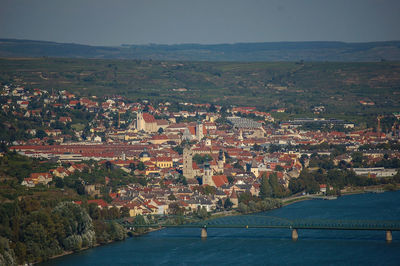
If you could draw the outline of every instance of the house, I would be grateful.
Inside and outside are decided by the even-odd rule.
[[[171,157],[157,157],[156,160],[156,166],[159,168],[169,168],[173,167],[173,162]]]
[[[326,194],[327,190],[327,185],[325,184],[321,184],[320,187],[320,193],[322,193]]]
[[[224,185],[224,184],[228,184],[229,183],[226,175],[213,175],[212,178],[212,180],[215,186],[218,188]]]
[[[66,124],[72,122],[72,119],[69,117],[60,117],[59,120],[59,122]]]
[[[29,104],[29,102],[27,101],[22,101],[20,104],[20,108],[25,109],[27,109]]]
[[[22,185],[30,187],[35,187],[35,185],[40,184],[46,185],[50,182],[52,181],[52,175],[49,173],[32,173],[29,178],[25,178],[21,184]]]
[[[69,171],[62,167],[58,167],[55,169],[51,170],[52,174],[57,177],[63,178],[69,175],[70,174]]]
[[[150,139],[150,143],[155,144],[162,144],[170,140],[168,138],[166,135],[155,135]]]

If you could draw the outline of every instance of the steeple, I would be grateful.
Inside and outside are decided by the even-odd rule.
[[[203,123],[202,125],[201,121],[198,121],[196,125],[196,138],[198,142],[199,140],[199,142],[203,139],[204,135],[203,128]]]
[[[243,137],[243,133],[241,129],[239,132],[239,134],[238,139],[242,141],[244,138]]]
[[[203,181],[203,185],[215,186],[214,185],[214,183],[212,179],[212,171],[210,167],[209,163],[205,163],[207,164],[204,164],[204,170]]]
[[[218,160],[218,172],[223,172],[224,170],[225,159],[225,155],[223,151],[221,150],[219,151]]]
[[[195,177],[194,175],[193,168],[193,162],[192,158],[193,154],[191,150],[190,146],[186,145],[184,148],[183,153],[183,174],[187,179],[191,179]]]
[[[146,129],[144,127],[144,123],[143,114],[141,109],[139,109],[137,114],[136,125],[136,129],[139,131]]]

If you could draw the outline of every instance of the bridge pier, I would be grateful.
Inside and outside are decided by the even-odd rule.
[[[298,234],[297,229],[292,229],[292,239],[293,241],[297,241],[298,239]]]
[[[389,230],[387,230],[386,233],[386,240],[388,243],[392,242],[392,232]]]
[[[203,239],[207,238],[207,231],[206,227],[203,227],[201,230],[201,238]]]

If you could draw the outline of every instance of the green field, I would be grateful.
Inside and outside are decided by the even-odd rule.
[[[187,101],[201,103],[207,102],[228,105],[255,106],[264,111],[283,107],[288,108],[289,113],[300,116],[310,115],[311,107],[317,105],[323,105],[327,108],[324,116],[349,117],[381,113],[389,113],[400,110],[400,62],[350,63],[326,62],[261,62],[243,63],[221,62],[191,62],[85,59],[35,58],[37,59],[0,59],[0,81],[18,84],[28,87],[63,89],[74,92],[79,95],[122,95],[132,100],[147,99],[154,101]],[[361,106],[359,100],[374,101],[374,106]],[[172,89],[187,88],[187,92],[177,92]]]

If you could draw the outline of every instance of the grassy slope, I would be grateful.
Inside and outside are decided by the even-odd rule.
[[[380,113],[398,111],[400,106],[400,62],[359,63],[315,62],[302,64],[286,62],[263,62],[245,63],[211,62],[172,62],[129,60],[69,59],[40,58],[38,59],[0,59],[0,81],[25,82],[26,86],[40,87],[70,90],[82,95],[106,95],[119,94],[134,100],[140,99],[167,100],[175,99],[181,101],[208,102],[258,106],[264,110],[279,107],[287,107],[293,113],[306,116],[312,105],[324,104],[327,108],[327,113],[337,116],[356,116],[367,113]],[[372,100],[377,104],[373,107],[364,107],[359,104],[358,100]],[[176,92],[171,89],[186,87],[189,92]]]

